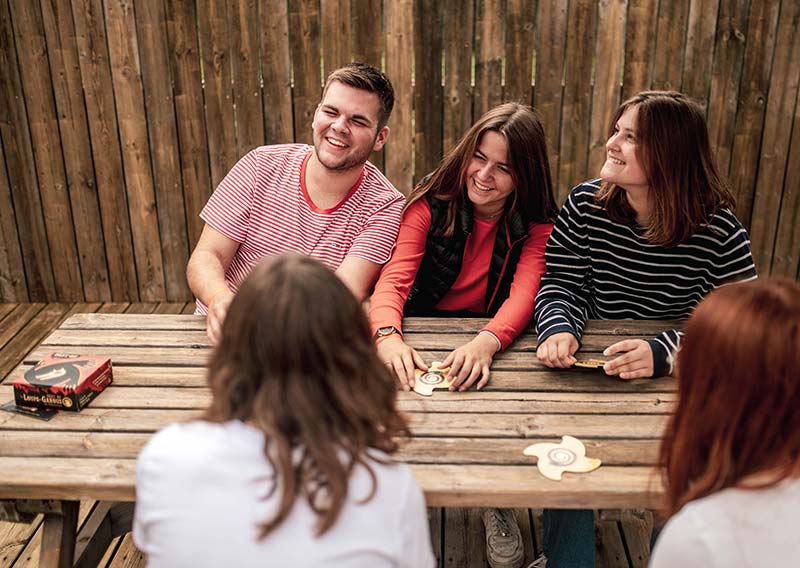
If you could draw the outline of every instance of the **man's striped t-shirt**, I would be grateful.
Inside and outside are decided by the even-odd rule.
[[[638,228],[615,222],[609,218],[605,209],[595,203],[595,194],[601,185],[599,179],[574,187],[560,213],[546,248],[547,272],[542,278],[535,308],[539,344],[555,332],[570,332],[580,340],[586,319],[680,319],[688,317],[695,306],[712,289],[723,284],[757,278],[747,232],[730,210],[722,209],[684,243],[670,248],[652,244],[643,238]],[[650,341],[657,375],[669,372],[674,354],[680,345],[680,332],[669,330]]]
[[[200,215],[206,223],[227,237],[241,243],[225,275],[228,286],[235,291],[262,257],[291,251],[306,254],[319,260],[335,271],[347,256],[355,256],[377,264],[383,264],[389,259],[397,237],[404,198],[374,165],[367,162],[358,181],[343,200],[332,208],[321,210],[310,199],[305,183],[306,165],[314,148],[303,143],[259,147],[246,154],[230,171],[215,190]],[[207,306],[197,300],[197,313],[207,314]]]

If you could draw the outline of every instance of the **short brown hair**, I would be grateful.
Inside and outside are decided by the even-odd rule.
[[[484,134],[489,131],[497,132],[506,139],[508,150],[508,165],[516,187],[503,214],[508,217],[515,209],[519,211],[526,225],[533,223],[552,222],[557,214],[557,207],[553,191],[544,130],[538,115],[532,107],[514,102],[502,104],[488,111],[465,133],[453,149],[445,156],[437,169],[411,192],[406,203],[406,209],[413,203],[429,193],[433,196],[451,202],[448,212],[446,236],[452,235],[460,196],[464,190],[466,182],[466,170]]]
[[[392,454],[399,448],[396,437],[408,435],[405,421],[396,409],[396,385],[393,375],[377,356],[365,314],[359,302],[333,272],[316,260],[297,254],[286,254],[266,259],[254,268],[237,293],[223,323],[221,340],[212,353],[208,375],[213,400],[204,418],[212,422],[245,421],[264,432],[269,443],[263,452],[276,473],[268,482],[271,492],[279,491],[279,505],[274,517],[261,526],[263,538],[286,519],[298,498],[303,497],[318,516],[318,535],[333,527],[346,500],[350,473],[355,466],[364,466],[376,483],[366,452],[371,447]]]
[[[638,108],[638,122],[636,126],[637,155],[647,179],[652,210],[643,236],[651,243],[667,247],[675,246],[686,241],[721,208],[734,208],[735,200],[723,178],[719,174],[711,151],[706,123],[700,106],[682,93],[671,91],[645,91],[637,94],[623,103],[617,110],[609,128],[609,137],[613,134],[616,124],[625,111],[632,107]],[[596,195],[596,202],[605,208],[612,219],[618,222],[633,223],[635,216],[622,188],[610,183],[603,183]]]
[[[688,502],[732,486],[755,474],[761,474],[757,486],[766,487],[800,473],[800,343],[800,284],[787,280],[761,280],[724,286],[714,291],[700,303],[686,325],[685,334],[677,359],[678,404],[667,428],[659,456],[666,476],[666,510],[672,515]]]
[[[378,131],[387,124],[393,109],[394,101],[394,90],[388,77],[378,69],[368,64],[357,62],[353,62],[333,71],[328,76],[323,89],[323,99],[331,83],[337,81],[354,88],[376,94],[379,100],[380,109],[378,119]]]

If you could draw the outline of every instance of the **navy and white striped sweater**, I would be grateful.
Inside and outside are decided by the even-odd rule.
[[[747,232],[730,210],[724,208],[684,243],[670,248],[651,244],[640,236],[642,230],[610,220],[605,209],[595,203],[595,194],[600,186],[600,179],[577,185],[570,193],[560,213],[546,247],[547,273],[543,276],[535,305],[535,319],[540,343],[556,332],[570,332],[580,340],[586,319],[682,319],[688,317],[697,303],[712,289],[726,283],[755,279],[756,275]],[[668,330],[649,341],[654,355],[654,376],[670,373],[674,354],[679,347],[681,335],[677,330]]]

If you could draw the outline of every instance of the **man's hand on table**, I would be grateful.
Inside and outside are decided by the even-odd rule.
[[[654,372],[654,359],[651,346],[647,341],[640,339],[628,339],[616,343],[606,348],[603,354],[607,356],[617,353],[624,352],[621,356],[615,358],[605,364],[604,369],[607,375],[616,375],[623,379],[630,379],[652,377]]]
[[[490,369],[494,355],[500,347],[498,340],[489,333],[479,333],[474,339],[451,352],[439,366],[443,368],[451,367],[448,376],[453,379],[449,390],[465,391],[480,377],[477,386],[478,391],[488,383],[490,376]]]
[[[400,334],[394,334],[381,339],[377,346],[377,350],[380,358],[389,368],[394,370],[397,376],[403,390],[408,391],[415,385],[415,369],[418,368],[424,371],[428,371],[428,366],[416,350],[412,348],[404,342]]]
[[[539,361],[548,367],[553,368],[567,368],[572,366],[576,361],[574,354],[578,350],[579,344],[577,338],[572,334],[568,332],[560,332],[549,336],[537,349],[537,357]]]
[[[211,300],[208,306],[207,325],[207,334],[213,345],[217,345],[221,338],[222,325],[230,305],[234,297],[234,293],[228,290],[224,290],[216,294]]]

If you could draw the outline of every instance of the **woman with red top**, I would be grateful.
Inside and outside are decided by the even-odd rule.
[[[422,357],[402,339],[402,316],[488,316],[492,317],[472,340],[454,350],[442,362],[454,380],[450,390],[466,390],[477,381],[478,390],[487,385],[494,353],[506,348],[530,322],[541,275],[546,271],[544,251],[557,211],[550,174],[544,130],[535,110],[519,103],[505,103],[484,114],[445,157],[439,167],[412,191],[407,201],[394,254],[382,272],[371,299],[370,318],[380,357],[395,371],[405,391],[414,386],[415,368],[428,369]],[[487,555],[491,566],[519,566],[522,561],[522,548],[513,514],[490,509],[489,519],[484,515],[487,531]],[[494,538],[518,537],[508,547]]]

